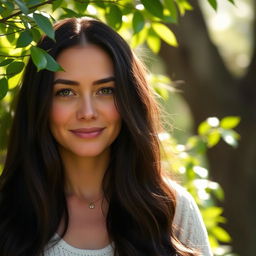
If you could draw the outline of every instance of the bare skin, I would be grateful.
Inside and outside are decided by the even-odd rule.
[[[76,195],[67,197],[68,202],[69,216],[69,224],[67,232],[63,238],[68,244],[74,247],[82,249],[100,249],[106,247],[110,242],[107,231],[106,226],[106,221],[105,216],[101,208],[101,202],[97,202],[94,210],[88,208],[87,200],[85,203],[84,199],[79,199]],[[107,206],[106,203],[103,203],[103,207],[107,210]]]
[[[68,162],[65,156],[66,163],[64,162],[66,169],[66,173],[68,177],[68,184],[66,184],[66,196],[69,215],[69,224],[67,232],[63,238],[68,244],[81,249],[100,249],[106,247],[110,242],[106,227],[106,218],[108,207],[106,200],[104,200],[102,191],[101,190],[101,184],[108,159],[108,152],[107,152],[99,158],[95,159],[84,159],[80,160],[74,157],[68,160],[73,160]],[[88,203],[97,199],[94,210],[89,208]],[[63,223],[61,223],[58,232],[60,234],[63,227]],[[84,166],[88,166],[86,172]]]

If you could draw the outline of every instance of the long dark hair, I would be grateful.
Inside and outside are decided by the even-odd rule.
[[[109,203],[109,208],[107,216],[107,228],[109,235],[115,246],[115,255],[126,256],[145,256],[196,255],[192,250],[181,244],[174,236],[172,225],[175,209],[175,195],[174,190],[166,185],[162,177],[160,161],[160,149],[158,135],[159,128],[158,109],[150,88],[145,79],[144,69],[134,55],[125,41],[114,31],[106,25],[99,21],[87,18],[71,18],[60,21],[54,26],[55,30],[56,41],[44,36],[37,46],[44,49],[55,59],[62,50],[85,42],[99,46],[107,52],[112,59],[114,66],[116,88],[115,93],[116,104],[122,118],[122,126],[120,134],[112,145],[110,163],[104,177],[103,187],[105,195]],[[61,219],[64,218],[65,227],[62,236],[66,233],[68,223],[68,213],[64,190],[64,174],[62,161],[57,148],[57,144],[49,129],[49,114],[51,106],[53,77],[54,73],[50,71],[44,70],[38,72],[31,59],[27,66],[18,99],[10,137],[5,165],[0,180],[0,256],[17,256],[40,255],[57,230]]]

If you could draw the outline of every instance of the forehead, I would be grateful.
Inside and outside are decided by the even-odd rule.
[[[77,46],[68,48],[62,51],[57,58],[57,62],[63,67],[65,71],[60,71],[56,72],[54,76],[56,77],[70,75],[75,75],[94,76],[98,76],[113,75],[114,71],[112,59],[103,49],[96,45],[88,44],[89,45]]]

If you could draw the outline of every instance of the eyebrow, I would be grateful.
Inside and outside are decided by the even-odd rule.
[[[64,84],[69,85],[76,86],[80,85],[80,83],[76,81],[65,79],[57,79],[53,82],[53,86],[55,84]],[[106,83],[110,82],[115,81],[115,77],[111,76],[112,77],[109,77],[97,80],[92,83],[93,85],[97,85]]]

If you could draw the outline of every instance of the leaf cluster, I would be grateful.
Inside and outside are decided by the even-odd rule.
[[[240,118],[235,116],[229,116],[220,120],[216,117],[210,117],[199,125],[198,130],[198,134],[190,137],[185,144],[179,144],[171,135],[166,133],[159,135],[163,146],[163,165],[165,169],[169,169],[176,174],[176,178],[181,182],[194,197],[199,207],[208,231],[209,238],[211,246],[216,254],[221,248],[220,242],[228,243],[232,239],[225,229],[219,226],[227,221],[222,215],[223,209],[216,206],[216,200],[220,201],[224,200],[224,192],[218,183],[214,182],[209,179],[209,173],[204,160],[208,149],[214,147],[219,143],[221,138],[229,145],[236,148],[239,138],[238,133],[233,129],[240,124]]]

